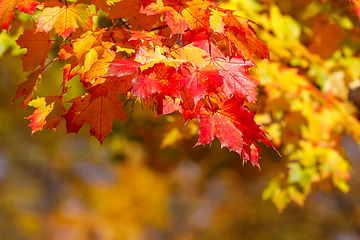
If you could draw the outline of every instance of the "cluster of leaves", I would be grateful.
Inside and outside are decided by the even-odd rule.
[[[360,144],[360,124],[356,116],[359,108],[349,98],[349,93],[360,85],[358,30],[356,26],[360,16],[360,4],[358,0],[268,1],[244,0],[232,0],[222,4],[224,8],[241,11],[224,10],[216,2],[201,0],[98,1],[82,0],[76,2],[40,1],[27,0],[0,2],[0,28],[8,30],[17,11],[31,14],[34,22],[31,30],[25,30],[17,40],[18,45],[28,51],[22,58],[24,72],[29,72],[27,80],[19,86],[16,97],[24,97],[23,106],[31,105],[37,109],[29,118],[32,131],[42,130],[44,126],[55,130],[63,117],[68,131],[77,133],[84,124],[90,124],[90,134],[102,142],[111,131],[113,120],[126,118],[119,96],[139,100],[149,108],[156,107],[158,115],[179,111],[189,124],[181,129],[172,126],[160,147],[174,145],[179,139],[198,131],[199,139],[196,145],[211,143],[216,136],[222,145],[242,155],[244,162],[249,160],[259,167],[259,142],[272,147],[267,136],[268,132],[287,163],[287,171],[272,180],[263,195],[263,199],[270,199],[281,212],[291,200],[301,206],[309,194],[320,187],[327,191],[335,186],[344,192],[348,192],[351,166],[341,146],[341,139],[346,134],[350,135]],[[64,62],[62,90],[60,95],[31,99],[43,72],[49,64],[56,61]],[[69,110],[65,109],[64,102],[75,76],[79,76],[86,93],[71,100],[72,105]],[[271,54],[271,63],[265,60],[256,62],[257,69],[252,74],[262,85],[258,96],[256,90],[258,82],[248,74],[258,58],[269,59]],[[49,52],[53,45],[57,47],[58,57],[51,60]],[[257,33],[269,46],[258,40],[252,22],[258,23]],[[106,17],[109,23],[104,28],[97,19]],[[197,121],[199,127],[193,127],[194,123],[191,119]],[[251,112],[248,107],[259,113]]]
[[[90,135],[94,136],[102,143],[111,131],[114,119],[123,119],[127,117],[122,108],[124,103],[119,100],[119,95],[139,99],[148,107],[156,106],[158,115],[179,111],[184,117],[186,122],[195,118],[200,125],[198,145],[211,144],[216,135],[222,146],[236,152],[243,157],[244,162],[249,161],[258,166],[259,141],[267,146],[272,146],[265,131],[254,120],[255,112],[250,112],[246,104],[256,102],[258,81],[249,76],[248,70],[254,66],[255,56],[264,59],[269,59],[269,54],[266,44],[256,38],[256,33],[247,19],[235,15],[233,11],[223,9],[215,2],[207,0],[157,0],[89,1],[81,0],[73,3],[48,0],[41,2],[30,0],[2,2],[0,6],[1,21],[0,28],[8,30],[16,11],[32,14],[35,22],[31,30],[25,30],[17,41],[20,47],[27,49],[27,53],[21,58],[24,71],[29,72],[27,80],[20,85],[16,93],[16,98],[24,96],[23,106],[31,105],[37,109],[28,117],[33,133],[46,127],[55,130],[63,117],[66,121],[67,133],[77,133],[84,124],[90,124]],[[31,100],[42,73],[49,64],[45,64],[51,47],[55,43],[61,47],[57,57],[49,62],[64,61],[62,91],[61,95],[42,97]],[[86,93],[71,100],[72,105],[68,111],[64,106],[64,98],[70,87],[69,81],[79,74]],[[99,15],[104,15],[112,21],[112,25],[106,28],[97,26],[93,19]],[[58,40],[52,32],[58,35]]]

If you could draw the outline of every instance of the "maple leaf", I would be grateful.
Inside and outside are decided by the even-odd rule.
[[[160,64],[155,64],[152,69],[147,69],[145,72],[153,71],[156,74],[155,77],[158,81],[161,87],[160,93],[171,97],[178,97],[180,96],[179,92],[180,88],[180,79],[183,77],[178,73],[177,72],[175,67],[166,65],[163,63],[158,63]]]
[[[127,117],[122,108],[123,104],[119,99],[119,96],[113,92],[111,92],[107,95],[91,99],[91,95],[87,93],[83,95],[77,97],[70,101],[73,104],[68,111],[64,116],[68,133],[77,133],[84,124],[87,123],[90,125],[90,134],[98,139],[101,144],[108,135],[112,130],[113,119],[124,119]]]
[[[142,64],[138,62],[122,58],[122,59],[114,61],[110,64],[108,71],[106,75],[111,76],[116,76],[120,77],[128,75],[133,74],[139,70],[139,68]]]
[[[89,9],[83,4],[78,4],[74,3],[69,6],[65,5],[52,7],[45,7],[41,13],[38,17],[37,30],[43,32],[48,32],[54,28],[56,33],[63,37],[64,40],[72,33],[76,31],[77,27],[84,31],[92,28],[93,23],[92,19],[93,15]]]
[[[37,131],[41,131],[46,124],[46,120],[45,120],[48,114],[50,113],[51,109],[51,105],[46,105],[46,102],[44,97],[40,98],[39,98],[32,100],[29,104],[29,106],[35,107],[36,109],[33,114],[26,118],[30,120],[30,122],[29,126],[30,126],[32,130],[32,134],[36,132]]]
[[[56,130],[56,128],[59,124],[66,110],[64,106],[64,97],[70,87],[63,87],[62,94],[59,96],[49,96],[45,97],[45,101],[47,105],[50,105],[52,110],[51,111],[47,116],[45,120],[46,120],[47,127],[50,129]]]
[[[176,111],[180,112],[183,116],[186,122],[186,123],[190,120],[195,118],[198,119],[200,113],[200,109],[203,105],[202,101],[197,101],[199,102],[195,103],[193,98],[190,97],[187,89],[185,88],[184,88],[180,90],[181,97],[182,101],[178,98],[166,96],[159,94],[156,96],[156,100],[158,104],[157,109],[157,113],[155,116],[162,114],[168,114],[173,112]]]
[[[24,108],[26,108],[26,107],[30,101],[30,100],[33,95],[33,91],[36,90],[37,83],[40,82],[41,76],[41,69],[39,69],[31,73],[27,76],[27,80],[18,85],[18,88],[16,92],[15,97],[13,101],[17,98],[24,96],[23,103]]]
[[[193,98],[190,96],[189,91],[185,88],[184,87],[181,91],[181,99],[182,99],[180,103],[181,109],[180,107],[179,112],[183,115],[186,122],[186,123],[190,120],[195,118],[198,119],[199,119],[200,109],[203,105],[203,103],[204,102],[200,101],[195,102]]]
[[[73,50],[79,62],[81,62],[85,59],[83,59],[88,52],[95,47],[100,46],[101,46],[102,42],[102,39],[104,31],[103,29],[100,30],[95,32],[91,31],[87,31],[74,41],[73,46]]]
[[[215,9],[211,9],[211,15],[209,18],[210,26],[212,30],[216,33],[220,33],[220,34],[224,32],[225,22],[224,24],[223,17],[228,16],[223,11],[219,11]]]
[[[183,41],[186,41],[191,42],[191,46],[192,45],[199,48],[203,50],[209,55],[212,57],[224,57],[223,53],[221,51],[218,46],[213,43],[212,42],[209,37],[208,32],[200,32],[200,33],[193,31],[187,31],[183,36]]]
[[[173,34],[183,34],[188,28],[198,31],[203,28],[207,28],[209,24],[209,18],[206,9],[212,4],[208,1],[198,0],[189,1],[183,0],[159,0],[155,3],[151,3],[144,8],[139,11],[145,14],[151,15],[155,14],[166,13],[166,16],[164,20],[170,28]]]
[[[165,47],[155,46],[155,48],[148,48],[141,46],[138,52],[137,52],[135,60],[140,63],[143,64],[140,68],[144,70],[153,66],[158,63],[163,63],[169,66],[173,66],[177,67],[181,65],[185,61],[181,59],[175,59],[170,56],[170,57],[164,56],[170,54],[170,50]]]
[[[104,52],[104,50],[102,46],[96,46],[98,47],[94,47],[89,50],[84,57],[82,66],[84,67],[79,71],[79,72],[81,76],[89,71],[97,61],[101,59]],[[86,80],[90,82],[93,79],[88,79]],[[100,76],[99,74],[98,76]]]
[[[162,41],[162,39],[165,37],[157,35],[152,32],[144,31],[144,30],[142,31],[128,31],[132,33],[131,38],[130,37],[129,41],[135,40],[139,40],[144,43],[145,42],[150,42],[154,45],[161,45]]]
[[[59,61],[64,60],[66,60],[73,56],[73,54],[74,54],[70,44],[63,44],[61,47],[60,51],[58,53],[59,57]]]
[[[104,82],[96,84],[91,86],[89,90],[91,93],[91,99],[96,98],[102,96],[106,96],[111,92],[118,93],[116,94],[121,94],[121,93],[125,95],[131,90],[132,86],[131,82],[135,75],[131,75],[127,75],[122,77],[111,76],[113,77],[106,77],[104,78]]]
[[[150,97],[153,93],[160,93],[172,97],[179,97],[179,91],[180,85],[179,80],[180,82],[181,75],[177,73],[175,68],[171,66],[166,65],[163,63],[156,63],[153,67],[149,68],[142,72],[140,76],[135,77],[132,83],[133,84],[132,95],[138,97],[146,98]]]
[[[20,48],[27,48],[27,53],[21,58],[22,62],[23,70],[26,71],[31,71],[35,70],[37,66],[44,64],[47,57],[52,44],[48,33],[40,32],[36,32],[36,28],[35,26],[30,30],[25,30],[23,34],[19,36],[18,40],[16,41]]]
[[[149,75],[142,74],[136,77],[132,80],[132,86],[133,84],[132,93],[131,91],[132,96],[138,97],[146,99],[152,95],[152,94],[160,92],[161,88],[161,86],[159,82],[156,78],[156,74],[152,72],[153,73],[147,74]]]
[[[116,91],[120,94],[124,94],[125,96],[131,91],[132,87],[133,87],[131,83],[135,76],[135,74],[133,75],[128,75],[118,78],[116,78]]]
[[[177,51],[180,59],[182,59],[186,60],[190,62],[195,66],[200,67],[204,67],[206,66],[206,62],[204,59],[205,56],[208,56],[208,53],[204,50],[191,44],[189,44],[184,47],[178,49]]]
[[[32,100],[28,105],[36,108],[33,114],[26,118],[30,120],[30,126],[32,130],[32,134],[38,131],[42,130],[45,125],[50,129],[56,130],[56,128],[59,124],[62,118],[62,117],[66,110],[63,104],[65,95],[70,87],[64,87],[61,95],[57,96],[53,96],[43,97]]]
[[[15,11],[17,8],[19,12],[22,12],[27,13],[32,15],[36,9],[36,5],[37,6],[41,4],[36,0],[0,0],[0,17],[1,15],[0,22],[0,32],[4,29],[9,30],[10,25],[15,15]]]
[[[108,70],[111,63],[114,59],[116,55],[116,53],[109,48],[107,48],[106,43],[109,43],[104,41],[103,45],[98,47],[97,55],[97,59],[92,63],[94,64],[90,64],[89,70],[85,69],[85,73],[83,77],[81,78],[82,80],[90,83],[94,83],[97,79],[103,77],[101,76],[106,76]],[[112,45],[112,42],[108,44]]]
[[[219,75],[218,70],[210,67],[201,68],[190,66],[184,66],[181,68],[181,72],[184,77],[180,79],[180,87],[187,87],[190,96],[197,102],[204,97],[206,93],[211,93],[216,92],[217,88],[223,85],[223,76]]]
[[[234,97],[223,102],[218,104],[211,102],[206,106],[201,109],[200,117],[201,119],[199,123],[200,126],[198,143],[194,146],[201,145],[211,144],[215,136],[219,139],[222,147],[227,147],[230,151],[234,151],[243,157],[244,162],[250,161],[255,165],[259,166],[258,160],[259,158],[255,141],[262,142],[266,145],[272,146],[270,142],[266,137],[266,132],[260,128],[260,125],[256,124],[254,120],[255,112],[251,112],[245,107],[243,107],[244,100],[239,97]],[[209,109],[208,105],[214,107]]]
[[[155,116],[163,114],[168,114],[176,111],[180,111],[182,109],[180,105],[180,99],[162,95],[160,94],[159,93],[156,97],[156,100],[158,104],[157,108],[157,112]]]
[[[110,42],[102,42],[103,30],[100,30],[96,32],[91,32],[89,31],[81,35],[78,39],[73,42],[73,47],[66,50],[64,54],[66,56],[70,55],[70,59],[67,64],[63,68],[64,72],[63,77],[63,84],[64,84],[75,76],[80,72],[81,80],[86,82],[93,83],[99,78],[107,73],[108,67],[115,57],[115,52],[109,49],[115,45]],[[71,54],[72,53],[75,55],[71,56]]]
[[[222,88],[225,95],[229,98],[232,96],[238,96],[244,98],[248,102],[255,103],[257,94],[256,89],[259,83],[254,79],[250,77],[247,71],[247,68],[252,67],[253,63],[249,61],[245,61],[240,58],[225,58],[227,59],[219,58],[209,58],[208,63],[218,69],[220,74],[223,78],[223,82],[224,84]]]
[[[62,85],[63,85],[77,75],[78,73],[82,68],[82,66],[78,64],[78,62],[75,56],[73,55],[68,62],[63,68],[62,66],[63,72],[63,81]]]
[[[226,28],[224,32],[226,38],[224,38],[222,42],[229,47],[231,47],[230,52],[235,52],[235,56],[240,56],[246,58],[244,59],[253,60],[252,54],[255,54],[261,58],[270,60],[269,51],[265,43],[255,38],[256,34],[255,30],[249,25],[249,20],[240,17],[233,14],[228,10],[222,10],[227,13],[226,18],[223,18]],[[231,45],[234,44],[235,48]]]
[[[210,15],[208,10],[211,5],[218,4],[210,1],[199,0],[195,0],[189,1],[185,4],[189,5],[187,6],[178,2],[183,2],[179,0],[164,0],[164,4],[166,5],[168,4],[172,6],[185,18],[188,23],[189,27],[191,30],[195,30],[197,32],[205,30],[206,31],[209,29],[210,25],[209,19]],[[181,7],[179,6],[184,6],[184,8],[181,12]],[[173,5],[175,2],[175,6]]]
[[[181,14],[178,13],[174,8],[167,6],[165,6],[162,2],[158,0],[156,3],[152,3],[148,5],[144,8],[140,10],[140,14],[141,13],[148,15],[151,15],[165,13],[166,11],[166,16],[164,20],[167,23],[171,30],[173,34],[179,34],[183,33],[189,28],[189,24],[188,23]]]

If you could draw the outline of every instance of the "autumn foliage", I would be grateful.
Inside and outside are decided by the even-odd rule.
[[[52,0],[42,2],[32,1],[1,1],[1,28],[8,30],[16,10],[34,15],[33,29],[27,30],[16,40],[20,47],[27,49],[27,53],[21,58],[24,71],[29,72],[27,80],[19,85],[15,98],[23,97],[23,106],[31,105],[37,109],[28,117],[33,133],[47,127],[55,130],[62,118],[66,119],[67,133],[77,133],[84,124],[90,124],[90,135],[94,136],[102,143],[112,130],[113,120],[127,118],[122,108],[124,103],[119,100],[119,95],[139,100],[148,107],[155,106],[158,114],[167,114],[177,111],[183,115],[186,122],[196,118],[200,127],[197,145],[211,144],[215,136],[219,139],[222,146],[238,153],[244,160],[258,166],[260,143],[272,147],[268,134],[254,120],[255,112],[250,112],[246,104],[256,102],[258,82],[249,75],[249,69],[255,67],[255,58],[269,59],[269,52],[266,44],[258,39],[253,28],[255,24],[234,14],[231,10],[222,9],[216,2],[205,0],[169,0],[159,1],[126,0],[108,5],[106,1],[91,1],[63,2]],[[62,91],[60,95],[43,97],[31,100],[34,91],[41,78],[42,71],[53,61],[64,61]],[[64,106],[64,97],[71,86],[71,81],[76,75],[80,75],[80,82],[84,85],[85,93],[71,100],[72,106],[67,111]],[[98,27],[93,20],[100,10],[113,24],[108,27]],[[49,50],[54,44],[59,46],[58,57],[48,60]]]
[[[280,212],[292,201],[302,207],[308,195],[322,189],[327,192],[335,187],[344,192],[349,192],[349,182],[352,171],[351,158],[344,149],[344,139],[352,139],[357,147],[360,143],[360,99],[358,95],[360,83],[360,57],[359,32],[360,4],[358,0],[230,0],[219,3],[208,0],[90,0],[66,1],[0,0],[0,26],[3,31],[0,36],[0,55],[9,48],[13,55],[21,55],[22,69],[26,74],[26,80],[19,85],[14,100],[21,98],[23,106],[34,112],[28,116],[32,133],[46,128],[56,130],[61,122],[68,133],[78,133],[84,125],[101,144],[113,129],[118,132],[118,124],[126,125],[138,114],[168,115],[151,119],[171,123],[156,133],[161,142],[148,138],[145,130],[140,134],[148,139],[143,144],[157,149],[175,145],[180,141],[196,135],[198,140],[189,140],[194,146],[211,144],[216,136],[221,146],[237,153],[243,160],[259,167],[259,156],[262,146],[270,146],[262,155],[267,164],[283,164],[262,194],[263,199],[272,201]],[[60,67],[62,72],[56,82],[46,76]],[[203,158],[210,162],[213,157],[225,162],[223,155],[207,157],[203,154],[192,159]],[[184,118],[169,121],[177,114]],[[144,111],[140,108],[147,108],[154,111]],[[120,130],[131,132],[130,128]],[[264,176],[272,175],[263,171]],[[193,152],[205,150],[197,148]]]

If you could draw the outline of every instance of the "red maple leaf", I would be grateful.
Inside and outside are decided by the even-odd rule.
[[[180,103],[180,99],[176,98],[173,98],[159,94],[156,97],[156,101],[158,104],[157,108],[157,112],[155,116],[163,114],[168,114],[176,111],[180,111],[181,109]]]
[[[254,65],[251,61],[244,61],[244,59],[238,58],[225,58],[227,59],[219,58],[210,58],[208,63],[220,70],[218,71],[223,78],[224,84],[222,88],[225,95],[229,98],[233,96],[237,96],[243,98],[248,102],[255,103],[257,94],[256,88],[259,84],[256,80],[250,77],[246,70]]]
[[[180,104],[181,108],[180,107],[179,112],[183,115],[186,122],[194,118],[199,119],[200,109],[203,105],[202,101],[195,102],[193,98],[190,96],[189,95],[189,91],[185,88],[183,88],[181,92],[181,100]]]
[[[163,63],[159,63],[154,65],[153,68],[148,69],[144,72],[152,71],[155,73],[155,77],[158,81],[161,87],[160,88],[160,93],[167,96],[174,97],[179,97],[180,84],[179,82],[181,77],[182,77],[178,72],[177,74],[176,68],[167,65]]]
[[[186,41],[191,42],[192,45],[199,48],[204,50],[206,53],[212,57],[218,57],[223,58],[224,56],[218,46],[213,43],[212,42],[209,37],[208,32],[204,31],[199,33],[194,31],[187,31],[183,36],[183,41]]]
[[[255,141],[264,143],[266,145],[272,146],[270,142],[266,137],[267,133],[261,129],[259,125],[255,123],[254,118],[255,112],[251,112],[245,107],[243,107],[244,100],[239,97],[233,97],[222,102],[219,100],[216,102],[210,100],[207,105],[201,108],[199,138],[196,145],[202,145],[211,144],[215,136],[219,139],[222,147],[227,147],[230,151],[234,151],[243,157],[244,162],[250,160],[255,165],[259,166],[258,161],[259,157],[253,146],[257,146]]]
[[[179,97],[180,84],[179,83],[181,75],[177,73],[175,68],[171,66],[166,65],[163,63],[158,63],[153,65],[153,67],[149,68],[142,72],[142,74],[134,78],[133,83],[132,95],[138,97],[147,98],[153,94],[160,93],[167,96],[174,97]]]
[[[218,74],[218,70],[210,67],[202,68],[195,67],[187,65],[181,68],[181,72],[184,77],[180,79],[180,87],[185,87],[188,89],[189,95],[193,98],[196,103],[208,93],[212,93],[216,92],[217,88],[223,85],[223,77]]]
[[[122,59],[114,61],[110,64],[107,74],[109,76],[115,76],[120,77],[133,74],[137,72],[139,72],[139,68],[142,64],[138,62],[122,58]]]
[[[152,94],[159,93],[161,89],[161,86],[159,82],[156,78],[156,74],[152,72],[153,73],[147,74],[149,75],[143,74],[142,74],[136,77],[132,80],[132,83],[133,87],[131,92],[132,96],[138,97],[146,99],[152,95]]]

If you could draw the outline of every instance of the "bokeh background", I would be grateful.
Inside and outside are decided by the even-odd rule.
[[[244,164],[237,154],[221,148],[216,139],[211,147],[193,147],[197,140],[198,126],[192,122],[185,126],[181,114],[153,117],[155,112],[142,107],[141,103],[131,100],[124,106],[129,119],[114,121],[114,131],[101,146],[95,138],[88,136],[89,128],[83,127],[78,134],[66,134],[65,123],[61,123],[56,132],[47,129],[32,135],[28,120],[24,118],[32,113],[31,107],[23,108],[20,100],[13,100],[17,87],[27,77],[22,71],[19,57],[24,52],[13,45],[19,32],[12,32],[10,36],[2,33],[0,37],[0,167],[0,240],[110,240],[114,239],[139,240],[196,240],[270,239],[278,240],[301,239],[360,240],[360,178],[357,173],[360,169],[360,156],[357,143],[350,136],[343,134],[340,143],[352,165],[350,185],[350,191],[346,194],[324,182],[309,195],[302,207],[291,202],[281,213],[271,202],[262,200],[262,193],[272,178],[287,170],[286,157],[280,158],[273,149],[265,148],[261,153],[261,171],[250,164]],[[299,34],[298,41],[312,57],[316,56],[323,61],[335,58],[337,51],[345,46],[353,50],[351,57],[357,69],[360,30],[354,2],[346,1],[287,0],[267,1],[246,0],[223,2],[224,7],[241,10],[241,14],[251,19],[261,16],[278,24],[280,33],[286,29],[295,35]],[[278,41],[268,42],[274,62],[298,68],[301,73],[308,74],[310,60],[303,55],[289,51],[290,47],[281,44],[287,41],[286,37]],[[45,71],[36,94],[42,97],[44,92],[56,95],[62,80],[61,63],[53,63]],[[327,91],[340,90],[333,94],[340,99],[349,97],[356,109],[358,102],[357,86],[352,87],[346,82]],[[83,90],[80,85],[72,87],[67,96],[69,100]],[[260,30],[265,28],[260,20]],[[57,51],[53,48],[53,58]],[[296,24],[303,26],[297,29]]]

